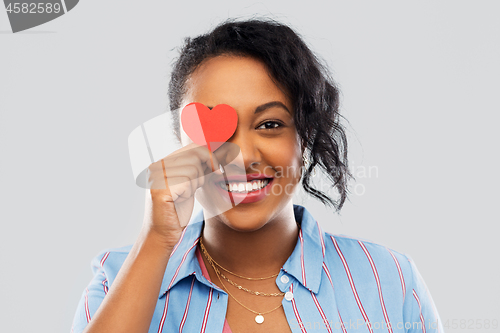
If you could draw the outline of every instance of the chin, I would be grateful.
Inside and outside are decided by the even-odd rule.
[[[220,218],[225,225],[231,229],[238,232],[252,232],[258,230],[264,226],[266,222],[259,218],[258,214],[254,213],[245,212],[237,211],[240,206],[236,206],[236,207],[220,215]]]

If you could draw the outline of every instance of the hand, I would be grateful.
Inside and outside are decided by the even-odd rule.
[[[148,169],[148,186],[151,190],[146,192],[146,206],[144,223],[143,227],[156,234],[170,247],[175,246],[183,230],[188,223],[191,216],[194,204],[194,195],[197,189],[205,183],[206,175],[218,170],[219,163],[215,155],[210,152],[206,147],[192,143],[175,151],[166,157],[150,165]]]

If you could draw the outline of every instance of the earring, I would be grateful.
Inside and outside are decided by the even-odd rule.
[[[303,154],[303,158],[304,170],[308,170],[307,169],[309,168],[310,162],[308,158],[304,155]],[[312,175],[314,178],[316,175],[316,170],[317,169],[313,168]],[[304,173],[304,172],[303,170],[303,175]]]

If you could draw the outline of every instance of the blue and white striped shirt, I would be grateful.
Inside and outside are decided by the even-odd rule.
[[[281,269],[275,281],[281,292],[291,292],[294,297],[284,297],[282,303],[284,311],[292,332],[299,333],[322,331],[367,333],[382,332],[444,332],[439,316],[427,288],[412,260],[405,255],[368,241],[324,233],[317,222],[303,206],[294,205],[295,217],[301,228],[295,249]],[[228,303],[228,294],[204,277],[195,251],[203,226],[203,212],[199,211],[185,229],[170,258],[164,276],[149,332],[222,332]],[[106,295],[131,248],[127,247],[105,250],[92,260],[94,278],[83,293],[73,323],[72,332],[82,332]]]

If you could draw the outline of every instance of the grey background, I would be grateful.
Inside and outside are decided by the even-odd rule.
[[[367,238],[413,257],[431,292],[443,321],[499,319],[499,265],[497,244],[499,166],[497,125],[499,108],[500,44],[499,2],[495,1],[403,1],[308,2],[270,1],[262,2],[204,1],[197,4],[166,1],[137,2],[85,0],[66,15],[26,32],[11,34],[5,10],[0,10],[0,221],[0,332],[69,332],[79,297],[91,278],[90,261],[101,249],[133,243],[143,220],[144,190],[134,185],[126,143],[129,133],[142,123],[166,111],[170,65],[183,38],[204,32],[229,16],[267,15],[292,25],[330,66],[342,91],[342,112],[349,121],[350,157],[356,173],[372,166],[372,176],[358,177],[358,193],[364,186],[364,195],[353,194],[339,217],[312,199],[303,202],[327,231]],[[450,329],[446,332],[494,332],[486,329]]]
[[[37,26],[61,16],[65,14],[61,0],[33,0],[29,2],[24,2],[28,6],[24,5],[26,13],[23,13],[22,6],[24,3],[16,0],[4,0],[5,9],[9,8],[10,13],[6,11],[10,22],[11,27],[13,32],[19,32]],[[47,6],[49,9],[50,13],[47,12]],[[59,9],[56,13],[55,7]],[[41,5],[40,9],[36,6]],[[16,13],[17,9],[20,11]]]

